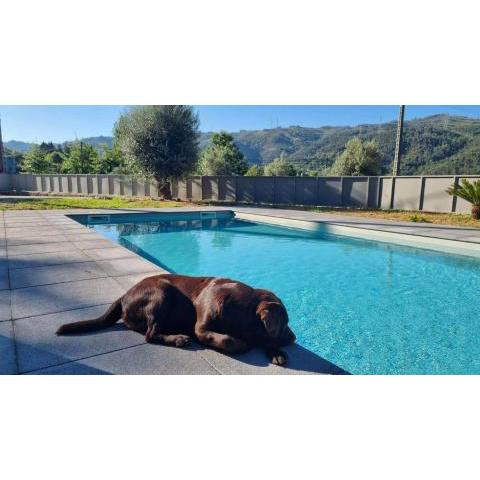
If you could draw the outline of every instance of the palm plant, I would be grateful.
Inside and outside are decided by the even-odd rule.
[[[477,180],[472,183],[465,179],[462,179],[461,184],[454,184],[446,190],[450,195],[454,195],[458,197],[463,199],[472,204],[471,212],[474,219],[479,220],[480,218],[480,180]]]

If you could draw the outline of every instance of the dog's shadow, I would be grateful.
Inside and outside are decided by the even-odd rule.
[[[308,374],[310,373],[344,375],[349,373],[341,368],[298,344],[296,343],[281,349],[287,353],[287,363],[286,367],[280,367],[271,365],[265,353],[260,349],[253,349],[245,354],[233,356],[228,355],[231,359],[250,365],[254,367],[278,369],[276,373],[280,373],[284,369],[290,372],[285,373],[300,373]]]
[[[264,351],[258,348],[254,348],[246,353],[238,355],[232,355],[217,351],[204,346],[193,340],[189,345],[185,347],[188,350],[197,351],[210,363],[217,364],[220,371],[227,373],[244,373],[253,374],[264,373],[256,369],[275,369],[271,373],[282,373],[283,369],[287,373],[301,373],[308,374],[310,373],[344,375],[349,373],[338,366],[296,343],[281,349],[287,353],[288,358],[286,367],[280,367],[271,365]],[[130,331],[121,321],[105,330],[107,331]],[[74,336],[86,336],[93,335],[98,332],[88,332],[84,333],[78,333]],[[246,368],[241,367],[242,362]],[[174,347],[163,347],[166,348],[176,348]]]

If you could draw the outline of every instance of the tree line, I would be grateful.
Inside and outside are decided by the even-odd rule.
[[[78,141],[62,145],[44,142],[35,146],[20,158],[19,166],[21,172],[53,174],[57,173],[98,174],[112,173],[151,177],[155,178],[165,196],[169,196],[169,179],[184,177],[189,174],[210,175],[284,176],[307,175],[378,175],[381,169],[381,155],[376,141],[362,141],[358,136],[348,141],[343,152],[336,159],[333,165],[327,169],[306,171],[297,167],[283,154],[268,164],[250,166],[248,160],[235,143],[233,136],[224,131],[213,134],[210,143],[202,152],[199,148],[199,119],[191,106],[160,106],[134,106],[120,116],[114,127],[114,138],[112,146],[104,145],[97,147]]]

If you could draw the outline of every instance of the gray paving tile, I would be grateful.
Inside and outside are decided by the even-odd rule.
[[[21,245],[15,245],[9,246],[8,251],[9,257],[20,255],[24,255],[44,253],[48,253],[66,251],[77,250],[75,246],[70,242],[55,242],[53,243],[44,243]]]
[[[156,271],[151,273],[142,273],[130,275],[114,277],[115,281],[119,283],[125,290],[125,291],[129,289],[136,284],[145,278],[152,276],[156,274]],[[167,273],[169,272],[159,269],[158,274]]]
[[[10,320],[11,318],[11,292],[8,290],[0,290],[0,323],[1,321]]]
[[[91,259],[79,250],[72,250],[68,251],[62,251],[46,253],[40,253],[24,255],[17,255],[8,258],[9,269],[28,268],[73,263],[90,261]]]
[[[29,268],[23,268],[10,270],[10,280],[11,288],[14,289],[39,285],[43,285],[74,281],[95,278],[99,278],[107,276],[104,270],[98,266],[94,261],[74,263],[41,267]]]
[[[15,219],[14,221],[10,220],[5,222],[5,226],[7,229],[18,228],[26,228],[45,227],[49,227],[53,225],[50,222],[41,220],[32,219],[28,221],[26,220],[21,220]]]
[[[159,272],[158,267],[146,260],[135,256],[114,259],[110,260],[105,260],[97,261],[98,265],[110,276],[120,276],[148,272]]]
[[[94,240],[98,239],[105,240],[105,237],[97,233],[94,229],[86,229],[71,231],[66,230],[63,235],[67,238],[72,241],[81,241]]]
[[[0,268],[0,290],[10,289],[9,288],[9,282],[8,273],[8,269],[4,268]]]
[[[123,247],[115,246],[117,247],[111,248],[91,249],[86,251],[87,255],[96,260],[103,260],[116,259],[126,257],[137,257],[131,251]]]
[[[68,239],[63,235],[37,235],[33,232],[32,235],[28,236],[13,237],[9,237],[7,241],[7,245],[8,247],[16,245],[22,245],[44,243],[51,243],[66,242]]]
[[[270,364],[264,352],[258,349],[251,350],[245,354],[234,356],[225,355],[210,349],[201,350],[201,355],[215,368],[223,374],[271,374],[275,375],[282,374],[339,374],[344,373],[341,369],[324,359],[296,344],[287,347],[283,349],[288,355],[287,367],[281,367]]]
[[[105,353],[145,343],[143,336],[127,329],[121,322],[105,330],[84,334],[65,336],[56,336],[55,332],[59,326],[65,323],[95,318],[103,314],[110,304],[46,315],[31,317],[15,321],[15,333],[17,344],[18,363],[20,372],[24,372],[61,364],[67,362]]]
[[[35,374],[88,374],[92,371],[97,373],[122,374],[130,375],[135,374],[146,374],[153,375],[160,374],[177,375],[181,374],[194,375],[214,375],[219,373],[194,350],[190,349],[182,349],[157,345],[145,344],[142,345],[88,358],[77,362],[73,365],[65,365],[36,371]]]
[[[108,248],[114,248],[118,246],[118,245],[108,240],[102,239],[94,239],[92,240],[86,240],[76,241],[72,242],[75,247],[81,250],[99,249]]]
[[[109,303],[120,297],[124,293],[124,289],[111,278],[99,278],[65,283],[24,288],[12,291],[12,315],[14,319],[64,311]]]
[[[34,227],[24,228],[16,228],[6,229],[6,236],[7,240],[20,238],[29,237],[33,234],[37,236],[45,234],[50,236],[55,235],[61,235],[65,232],[61,229],[50,227],[38,227]]]
[[[6,322],[0,322],[0,375],[13,374],[17,374],[17,369],[15,357],[15,347],[13,335],[13,325],[11,321]]]

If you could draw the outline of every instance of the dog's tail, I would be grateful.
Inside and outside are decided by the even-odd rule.
[[[103,315],[95,319],[76,322],[62,325],[56,332],[57,335],[61,335],[94,331],[106,328],[116,323],[120,319],[122,312],[121,297],[115,301]]]

